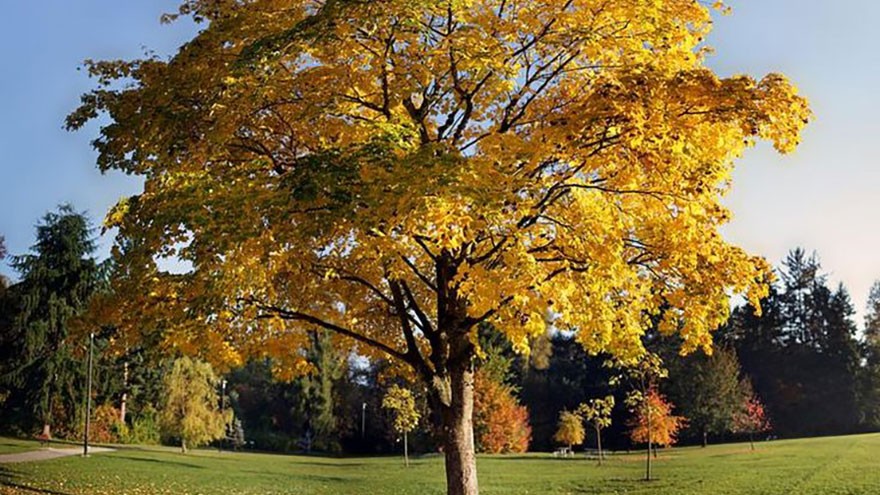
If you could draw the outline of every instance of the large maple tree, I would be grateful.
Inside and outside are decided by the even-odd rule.
[[[122,200],[108,215],[108,225],[119,227],[121,339],[159,325],[165,344],[230,362],[250,356],[272,355],[281,374],[307,372],[301,350],[311,327],[328,328],[363,354],[381,353],[406,366],[427,383],[442,422],[449,494],[477,494],[472,427],[474,356],[478,354],[476,325],[491,321],[522,352],[547,323],[575,332],[586,349],[633,359],[642,352],[640,335],[657,318],[663,332],[679,332],[686,351],[711,344],[710,332],[729,316],[728,294],[743,291],[754,301],[765,293],[766,265],[722,239],[717,230],[730,216],[719,200],[729,186],[734,159],[759,138],[769,139],[780,152],[792,151],[810,114],[806,102],[783,76],[720,78],[704,66],[703,40],[711,28],[711,8],[695,0],[188,0],[172,17],[188,14],[204,28],[171,58],[89,63],[100,85],[67,120],[72,129],[104,113],[110,117],[95,142],[102,170],[116,169],[144,177],[144,193]],[[192,266],[185,273],[169,274],[155,267],[161,256],[175,256]]]

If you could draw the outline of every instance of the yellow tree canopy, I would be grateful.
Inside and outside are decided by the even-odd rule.
[[[583,419],[579,414],[565,410],[560,413],[558,424],[558,428],[553,438],[556,442],[570,446],[582,444],[585,439],[585,430],[583,424]]]
[[[417,426],[420,418],[420,414],[416,407],[415,399],[412,393],[409,389],[401,387],[395,384],[390,387],[383,398],[382,407],[391,410],[394,416],[393,423],[394,429],[399,433],[408,433],[414,430]]]
[[[308,370],[299,352],[309,327],[323,326],[364,352],[389,354],[429,379],[444,376],[448,363],[477,354],[475,328],[479,322],[492,321],[521,352],[549,323],[575,332],[586,350],[633,358],[643,352],[640,337],[652,318],[659,318],[661,331],[680,333],[686,351],[711,344],[710,331],[727,319],[731,292],[745,292],[754,302],[765,293],[766,263],[725,242],[717,230],[731,216],[719,201],[729,186],[734,160],[758,139],[769,139],[780,152],[792,151],[810,114],[807,103],[783,76],[720,78],[704,66],[704,38],[711,28],[711,8],[695,0],[617,1],[576,0],[188,0],[180,9],[205,27],[172,58],[89,63],[99,86],[67,120],[72,129],[106,112],[110,119],[95,142],[102,170],[115,169],[144,177],[144,192],[120,201],[107,217],[107,225],[119,228],[118,316],[123,330],[161,328],[163,344],[188,351],[199,349],[216,361],[235,362],[246,356],[276,356],[280,371],[297,374]],[[156,260],[170,255],[191,266],[184,274],[159,271]]]

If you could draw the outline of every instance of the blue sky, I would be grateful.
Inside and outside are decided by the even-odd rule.
[[[709,42],[716,50],[709,63],[721,74],[783,72],[793,80],[812,103],[817,118],[807,129],[802,145],[793,155],[782,157],[763,145],[749,151],[738,167],[732,192],[725,201],[734,211],[734,221],[723,230],[728,238],[775,264],[795,245],[817,250],[833,283],[844,282],[861,312],[870,285],[880,274],[880,169],[874,165],[875,143],[880,141],[880,66],[874,25],[880,14],[880,2],[865,0],[812,1],[788,0],[733,1],[733,15],[719,18]],[[11,253],[24,253],[33,242],[34,225],[42,215],[64,201],[90,213],[97,224],[116,198],[138,192],[139,181],[117,174],[101,175],[94,166],[94,154],[88,142],[98,134],[95,125],[72,135],[61,129],[65,115],[77,105],[79,95],[94,86],[78,67],[84,59],[138,58],[146,48],[163,55],[170,54],[195,31],[190,24],[159,25],[159,15],[175,10],[178,0],[47,0],[40,2],[0,0],[0,60],[4,66],[0,83],[0,228]],[[102,238],[100,255],[106,255],[111,240]],[[0,273],[12,275],[10,268],[0,265]]]

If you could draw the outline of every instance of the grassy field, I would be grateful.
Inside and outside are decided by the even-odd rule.
[[[39,449],[41,447],[39,442],[35,440],[25,440],[0,437],[0,455],[30,451]]]
[[[482,456],[477,460],[482,494],[657,494],[868,494],[880,492],[880,434],[760,443],[756,452],[749,452],[748,443],[664,450],[655,465],[656,482],[640,482],[644,466],[641,455],[617,455],[602,467],[583,459],[556,459],[546,453],[517,456]],[[198,451],[183,456],[168,448],[149,449],[127,449],[88,458],[72,457],[34,463],[0,465],[0,493],[90,494],[95,493],[134,494],[172,493],[177,494],[280,494],[315,495],[338,494],[369,495],[400,494],[425,495],[444,493],[443,459],[435,455],[417,458],[407,470],[399,458],[333,458]],[[1,448],[20,447],[19,441],[0,439]]]

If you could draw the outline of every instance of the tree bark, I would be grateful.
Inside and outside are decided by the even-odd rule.
[[[441,414],[443,442],[447,483],[447,495],[479,495],[473,427],[473,392],[474,380],[473,371],[469,364],[457,366],[450,370],[449,379],[450,391],[449,402],[441,407]]]
[[[707,430],[704,428],[702,432],[702,446],[703,448],[707,447],[708,442],[707,437]]]

